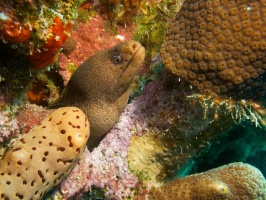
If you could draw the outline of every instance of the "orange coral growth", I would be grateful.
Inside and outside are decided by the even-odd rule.
[[[65,26],[62,21],[59,17],[55,17],[54,21],[51,33],[53,33],[51,35],[43,45],[39,48],[35,48],[33,54],[28,56],[28,59],[32,62],[35,67],[39,68],[43,68],[54,62],[58,51],[62,46],[65,41],[68,37],[68,33],[70,32],[72,25],[69,21]]]
[[[48,98],[50,94],[50,92],[47,86],[47,83],[39,80],[37,80],[33,82],[32,86],[27,92],[27,96],[30,103],[33,103],[38,105],[47,106],[48,104]]]
[[[18,22],[9,20],[7,21],[0,23],[0,36],[4,38],[6,40],[10,42],[17,42],[15,43],[23,42],[29,39],[31,35],[31,26],[28,24],[22,25]]]

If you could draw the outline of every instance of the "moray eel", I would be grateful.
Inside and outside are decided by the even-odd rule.
[[[145,50],[139,42],[133,41],[128,41],[119,44],[109,49],[99,52],[91,57],[79,66],[72,76],[59,98],[51,105],[48,107],[54,108],[74,106],[80,108],[85,113],[89,120],[91,126],[90,129],[90,137],[87,144],[89,151],[96,147],[104,136],[114,125],[127,104],[129,95],[129,87],[140,68],[145,57]]]

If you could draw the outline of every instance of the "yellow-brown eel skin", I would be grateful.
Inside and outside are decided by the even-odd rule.
[[[74,106],[80,108],[85,113],[89,120],[90,125],[90,137],[87,146],[90,151],[99,144],[104,135],[112,128],[125,108],[128,102],[129,92],[129,88],[135,76],[139,70],[145,57],[145,49],[139,42],[131,40],[119,44],[109,49],[101,51],[91,57],[81,64],[73,74],[70,80],[57,100],[48,107],[52,108],[67,107]]]

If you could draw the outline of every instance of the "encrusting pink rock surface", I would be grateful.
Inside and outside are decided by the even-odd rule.
[[[128,153],[128,149],[131,143],[132,136],[141,136],[157,126],[164,127],[164,128],[175,123],[173,119],[180,111],[179,115],[186,112],[181,109],[179,103],[169,102],[167,103],[162,100],[167,95],[171,99],[178,96],[185,97],[185,92],[181,92],[177,90],[165,90],[162,80],[162,75],[153,82],[146,86],[141,96],[137,97],[129,104],[127,106],[116,125],[108,133],[97,148],[94,149],[91,153],[87,150],[86,150],[78,163],[65,181],[61,184],[60,191],[63,194],[63,198],[66,199],[72,196],[77,196],[88,190],[93,186],[99,188],[104,189],[105,195],[108,199],[123,199],[127,197],[137,197],[148,192],[145,188],[149,187],[150,183],[151,182],[141,183],[138,177],[132,174],[129,168],[127,159]],[[168,117],[159,119],[158,112],[169,112]]]
[[[74,195],[80,194],[94,186],[98,188],[105,188],[105,194],[108,198],[121,199],[129,196],[133,197],[134,193],[132,192],[135,188],[139,181],[137,177],[130,172],[127,161],[127,151],[130,144],[130,139],[133,135],[133,130],[138,130],[140,135],[145,123],[140,119],[139,110],[135,101],[128,105],[120,118],[120,121],[109,132],[97,148],[95,148],[91,154],[87,149],[76,166],[65,181],[61,185],[60,189],[65,199]],[[137,125],[135,121],[141,122]]]

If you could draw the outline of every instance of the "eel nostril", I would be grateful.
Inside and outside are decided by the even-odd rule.
[[[133,50],[135,50],[137,46],[136,44],[133,44],[132,48],[133,46]]]

